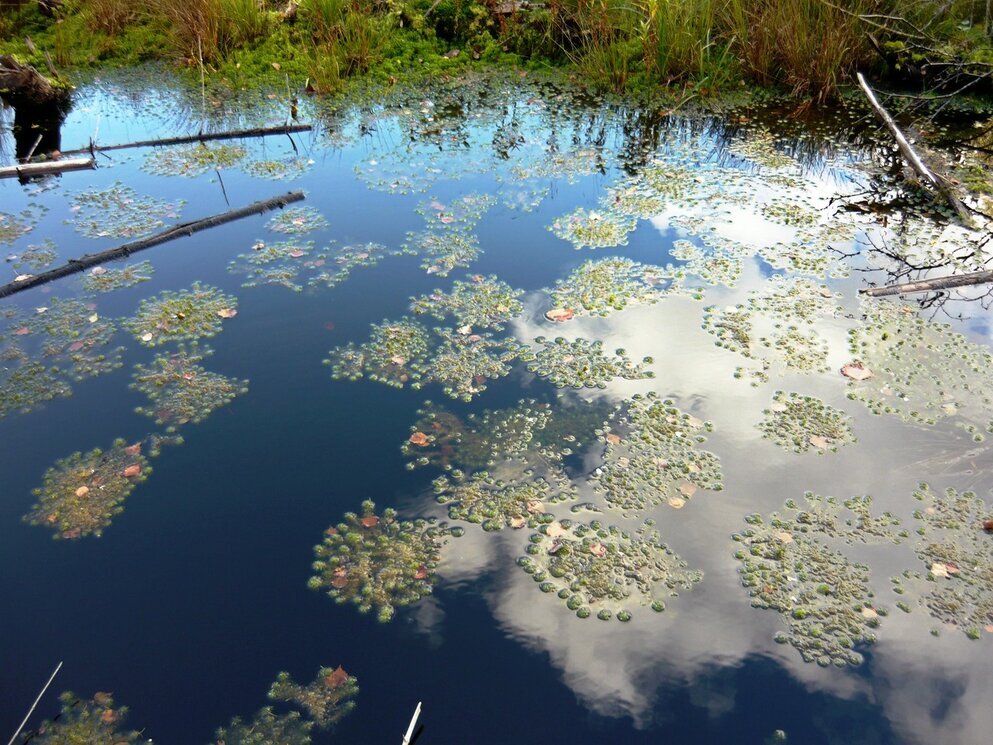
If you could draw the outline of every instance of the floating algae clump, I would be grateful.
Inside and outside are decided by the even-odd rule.
[[[100,536],[115,516],[124,510],[122,504],[137,484],[146,479],[149,472],[148,461],[140,452],[141,444],[129,445],[122,439],[117,439],[107,451],[95,449],[85,454],[78,452],[60,460],[44,474],[43,487],[33,490],[38,501],[24,519],[31,524],[53,527],[56,531],[55,538],[73,539],[88,535]]]
[[[138,731],[124,731],[120,728],[129,711],[125,706],[115,707],[111,693],[96,692],[91,700],[84,700],[67,691],[60,695],[61,710],[59,715],[53,719],[44,721],[36,731],[23,734],[16,742],[38,745],[95,745],[99,743],[109,745],[126,745],[149,741]]]
[[[573,212],[556,219],[549,228],[559,238],[572,242],[575,248],[600,248],[613,247],[627,244],[628,234],[635,229],[636,223],[634,218],[611,211],[599,211],[579,208]]]
[[[907,579],[918,580],[907,588],[921,595],[920,601],[934,618],[959,629],[970,638],[979,638],[981,629],[990,632],[993,625],[993,509],[973,493],[948,489],[942,494],[935,493],[927,483],[922,483],[913,495],[921,504],[913,515],[920,525],[917,530],[920,540],[914,549],[924,568],[924,572],[906,572]]]
[[[547,475],[538,475],[522,459],[509,468],[501,467],[495,473],[509,473],[508,481],[498,478],[485,471],[478,472],[468,479],[455,474],[450,477],[442,476],[434,481],[434,490],[438,503],[449,506],[449,518],[479,524],[485,531],[497,531],[509,526],[518,529],[528,525],[535,527],[546,519],[546,505],[576,500],[577,496],[576,488],[562,471],[554,467],[547,468]]]
[[[47,401],[57,398],[71,395],[72,391],[70,384],[62,379],[58,368],[50,367],[38,362],[28,362],[9,371],[0,370],[3,376],[0,380],[0,420],[15,412],[28,413]]]
[[[303,708],[320,729],[327,729],[333,726],[356,707],[354,698],[359,692],[357,679],[339,666],[337,668],[321,667],[314,681],[303,687],[293,680],[288,672],[279,673],[268,694],[271,700],[293,703]]]
[[[309,581],[310,588],[323,590],[338,603],[352,602],[363,614],[375,609],[381,623],[391,620],[397,607],[413,604],[432,592],[435,568],[440,558],[442,547],[452,532],[432,519],[398,520],[396,511],[388,507],[380,517],[375,514],[375,504],[368,500],[362,503],[362,516],[346,512],[343,522],[327,530],[323,543],[315,547],[316,560],[312,566],[316,573]]]
[[[644,396],[636,395],[626,402],[601,433],[606,448],[603,465],[594,470],[590,480],[595,489],[604,494],[611,506],[621,509],[639,511],[664,503],[680,509],[699,489],[722,490],[722,470],[718,456],[697,447],[706,440],[700,433],[709,429],[709,425],[690,415],[680,412],[671,401],[660,399],[654,391]]]
[[[181,341],[213,336],[221,330],[222,320],[236,315],[237,298],[224,294],[220,289],[194,282],[190,289],[177,292],[167,291],[141,302],[136,316],[124,322],[136,338],[146,346],[153,347],[172,341]]]
[[[165,176],[197,176],[210,170],[228,168],[234,166],[245,157],[247,150],[242,146],[227,144],[193,144],[182,146],[156,149],[146,158],[143,168],[151,174]]]
[[[313,161],[304,157],[295,157],[290,159],[280,160],[253,160],[243,165],[242,169],[251,176],[273,180],[291,180],[299,177],[309,171]]]
[[[134,286],[150,280],[155,272],[151,262],[146,260],[135,264],[131,264],[119,269],[115,268],[108,269],[101,266],[95,267],[83,277],[83,288],[90,292],[105,292]]]
[[[412,300],[411,309],[415,315],[429,314],[441,321],[450,315],[463,327],[502,330],[505,323],[521,313],[523,306],[519,299],[523,292],[512,287],[494,276],[472,275],[467,282],[457,280],[447,294],[438,288],[430,294]]]
[[[308,280],[308,284],[313,287],[318,286],[333,288],[347,280],[355,269],[376,266],[383,258],[398,254],[381,243],[370,242],[362,244],[351,244],[338,248],[328,248],[325,253],[305,265],[318,272]]]
[[[761,206],[760,211],[762,215],[771,221],[788,226],[809,227],[817,223],[819,215],[816,210],[792,198],[777,198]]]
[[[728,152],[753,162],[758,165],[773,169],[783,169],[798,166],[797,161],[790,155],[781,151],[776,148],[777,140],[773,134],[764,129],[746,133],[745,139],[736,141],[728,148]]]
[[[215,734],[215,745],[309,745],[311,741],[310,733],[314,723],[302,719],[298,712],[290,712],[284,715],[276,715],[271,707],[266,706],[259,710],[250,722],[246,722],[239,717],[234,717],[227,728],[219,728]]]
[[[664,598],[676,596],[678,588],[689,589],[703,577],[701,572],[687,570],[687,564],[662,542],[659,533],[645,525],[633,534],[594,521],[588,524],[563,520],[545,523],[531,536],[526,555],[518,560],[518,565],[531,576],[543,592],[556,595],[581,619],[595,613],[600,620],[616,619],[623,622],[631,619],[630,607],[649,606],[658,611],[665,610]]]
[[[41,244],[32,244],[14,258],[7,257],[15,269],[19,269],[25,266],[33,270],[43,270],[52,264],[58,256],[55,243],[50,238],[46,238]]]
[[[197,364],[214,352],[209,347],[199,348],[195,342],[188,348],[182,346],[174,353],[159,353],[148,367],[141,364],[135,366],[131,388],[140,391],[150,398],[150,404],[146,407],[138,407],[135,412],[155,418],[156,424],[167,426],[166,432],[174,432],[176,428],[190,422],[197,423],[209,416],[214,410],[231,402],[236,396],[247,393],[247,381],[239,380],[209,371]]]
[[[465,422],[449,411],[428,401],[418,412],[418,421],[411,428],[411,434],[401,447],[404,455],[414,458],[407,466],[413,468],[431,465],[450,471],[455,464],[472,471],[493,466],[498,460],[509,458],[527,450],[535,440],[536,434],[545,428],[551,416],[550,406],[531,400],[521,400],[516,407],[468,415]]]
[[[328,227],[329,223],[318,209],[311,207],[296,207],[292,208],[284,208],[280,213],[269,220],[265,225],[268,230],[290,235],[301,235]]]
[[[429,228],[456,231],[472,230],[482,217],[497,201],[495,197],[489,194],[466,194],[445,204],[436,199],[424,202],[417,208],[418,212],[424,216]]]
[[[850,332],[850,350],[861,367],[861,380],[850,379],[848,397],[861,401],[875,414],[893,414],[906,421],[922,424],[933,424],[946,417],[952,417],[978,440],[983,440],[982,430],[993,427],[993,355],[984,347],[973,343],[947,325],[922,320],[907,306],[879,300],[863,300],[864,324]]]
[[[554,307],[568,309],[579,315],[608,316],[611,312],[636,304],[655,304],[667,293],[659,284],[667,280],[678,280],[680,275],[666,268],[649,266],[624,258],[612,257],[595,261],[585,261],[566,278],[558,281],[551,291],[551,301]]]
[[[108,349],[109,344],[116,330],[114,323],[99,316],[94,306],[75,300],[62,300],[55,298],[49,307],[36,308],[35,312],[15,334],[24,334],[26,340],[35,336],[43,337],[41,352],[43,357],[64,367],[63,374],[74,380],[79,381],[120,368],[122,348]]]
[[[685,266],[681,267],[684,272],[697,275],[705,282],[711,285],[722,285],[728,287],[734,287],[742,271],[742,259],[735,255],[729,255],[715,247],[701,248],[686,240],[681,239],[674,242],[670,255],[679,260],[686,262]]]
[[[872,632],[885,612],[873,606],[868,567],[854,562],[825,543],[826,538],[845,538],[849,543],[877,540],[898,540],[890,528],[898,522],[887,513],[875,518],[870,513],[871,500],[867,497],[848,500],[844,506],[853,516],[844,522],[840,517],[842,506],[831,498],[825,499],[807,494],[805,509],[790,500],[782,513],[773,513],[767,522],[754,513],[745,519],[750,527],[732,537],[742,546],[734,556],[742,565],[739,570],[753,607],[777,610],[782,616],[788,631],[776,633],[776,641],[793,645],[806,662],[839,666],[861,664],[862,656],[853,648],[858,644],[872,643],[876,638]]]
[[[511,370],[510,364],[522,354],[523,347],[511,338],[495,338],[488,333],[483,335],[458,333],[438,327],[435,331],[441,341],[432,358],[418,365],[420,376],[413,386],[419,388],[430,383],[438,383],[449,397],[469,402],[476,395],[485,390],[487,380],[496,379],[506,376]]]
[[[323,363],[331,366],[333,379],[346,379],[354,381],[364,377],[399,388],[421,376],[420,369],[429,350],[429,332],[416,322],[405,318],[395,322],[387,321],[371,325],[370,339],[361,345],[352,343],[333,349]]]
[[[571,342],[561,337],[551,340],[538,336],[534,341],[541,346],[535,351],[527,352],[524,358],[528,363],[528,370],[548,380],[557,387],[588,388],[605,388],[607,383],[616,378],[634,380],[654,377],[654,373],[645,370],[625,355],[622,349],[616,350],[615,356],[609,356],[602,351],[602,342],[576,339]],[[646,356],[642,364],[651,364],[653,360]]]
[[[305,269],[318,263],[323,266],[326,258],[324,254],[314,256],[312,252],[314,247],[313,241],[286,241],[267,244],[262,241],[256,241],[249,252],[238,255],[228,266],[228,272],[245,275],[247,278],[242,287],[254,287],[267,284],[281,285],[298,293],[304,288],[297,278]]]
[[[703,328],[717,338],[716,345],[761,362],[761,369],[750,371],[753,377],[763,382],[768,380],[767,372],[775,361],[802,372],[826,371],[828,346],[812,327],[816,320],[835,316],[839,311],[833,295],[827,288],[802,278],[787,278],[777,275],[768,280],[765,289],[751,292],[747,304],[721,310],[712,306],[705,309]],[[772,332],[761,337],[759,330],[771,326]]]
[[[5,212],[0,212],[0,244],[12,244],[18,239],[32,230],[34,226],[29,222],[23,221],[16,216]]]
[[[757,425],[766,438],[786,449],[801,453],[813,448],[823,453],[828,450],[836,452],[838,447],[855,442],[851,427],[851,418],[816,398],[791,392],[787,394],[782,391],[777,391],[769,408],[764,411],[765,419]]]
[[[74,194],[71,210],[76,216],[73,221],[76,231],[89,238],[132,238],[144,236],[165,225],[164,218],[177,218],[183,202],[171,203],[153,198],[140,196],[130,187],[118,182],[105,189],[92,189]]]
[[[403,249],[404,253],[423,257],[421,267],[429,274],[436,274],[445,278],[455,268],[465,268],[478,258],[481,251],[478,240],[474,235],[460,231],[421,231],[408,233]]]

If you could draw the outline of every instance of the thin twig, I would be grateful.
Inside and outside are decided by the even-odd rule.
[[[51,684],[63,665],[63,661],[60,661],[48,680],[37,697],[23,720],[8,743],[8,745],[13,745],[30,718],[41,699]]]

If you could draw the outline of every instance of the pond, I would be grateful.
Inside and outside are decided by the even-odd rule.
[[[645,110],[522,77],[489,76],[381,92],[341,104],[288,100],[285,93],[192,93],[156,71],[131,71],[86,82],[61,132],[65,148],[286,122],[292,114],[317,126],[309,134],[98,154],[98,170],[0,188],[4,282],[198,218],[298,189],[306,199],[282,210],[246,218],[15,295],[0,305],[0,592],[8,604],[0,628],[0,731],[13,732],[58,660],[65,664],[26,729],[64,713],[33,736],[37,744],[71,729],[91,742],[377,742],[401,739],[417,703],[423,702],[421,742],[918,743],[983,741],[992,721],[988,664],[993,633],[993,399],[990,314],[981,288],[920,301],[859,296],[858,288],[916,274],[914,266],[975,269],[986,259],[975,238],[902,182],[866,111],[849,106],[813,123],[785,116],[773,105],[712,115]]]

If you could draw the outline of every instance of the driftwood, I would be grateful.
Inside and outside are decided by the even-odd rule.
[[[109,145],[101,145],[93,144],[89,147],[63,151],[62,155],[69,155],[125,149],[132,148],[165,146],[219,140],[261,137],[310,131],[313,125],[308,124],[300,124],[274,127],[237,130],[215,133],[202,133],[195,135],[140,141]]]
[[[23,105],[36,106],[61,105],[68,100],[69,90],[55,85],[32,66],[21,64],[10,55],[0,55],[0,93],[16,108]]]
[[[20,164],[12,166],[0,167],[0,179],[11,178],[27,179],[34,177],[52,174],[59,174],[63,172],[90,169],[95,168],[95,160],[91,157]]]
[[[881,287],[860,289],[859,293],[875,297],[924,292],[947,289],[956,287],[983,284],[993,282],[993,270],[986,270],[982,271],[891,285]]]
[[[88,268],[113,260],[127,257],[136,252],[185,236],[249,216],[278,208],[282,208],[291,203],[303,200],[305,196],[303,192],[297,191],[273,198],[253,203],[245,207],[205,218],[176,225],[152,236],[101,252],[85,255],[77,259],[70,259],[67,264],[37,275],[28,275],[20,281],[16,281],[0,287],[0,298],[6,297],[36,286],[83,271]]]
[[[910,166],[925,182],[939,193],[952,207],[965,224],[970,225],[972,221],[970,213],[952,191],[943,177],[931,171],[924,163],[914,150],[893,119],[877,100],[872,90],[861,73],[857,73],[857,79],[870,104],[892,134],[904,159]]]

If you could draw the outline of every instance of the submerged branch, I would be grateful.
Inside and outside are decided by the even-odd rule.
[[[61,151],[63,155],[144,147],[152,147],[220,140],[248,138],[297,133],[312,130],[312,124],[299,124],[262,128],[255,128],[214,133],[201,133],[194,135],[167,138],[109,145],[98,145],[94,143],[88,147],[65,151]]]
[[[28,275],[23,279],[0,287],[0,299],[22,291],[84,270],[111,260],[127,257],[133,253],[185,236],[249,216],[278,208],[282,208],[288,204],[305,199],[304,192],[296,191],[277,197],[253,203],[245,207],[205,218],[176,225],[152,236],[101,252],[85,255],[77,259],[69,259],[67,264],[37,275]]]
[[[881,287],[860,289],[859,293],[874,297],[923,292],[946,289],[957,287],[983,284],[993,282],[993,270],[986,270],[971,273],[890,285]]]

